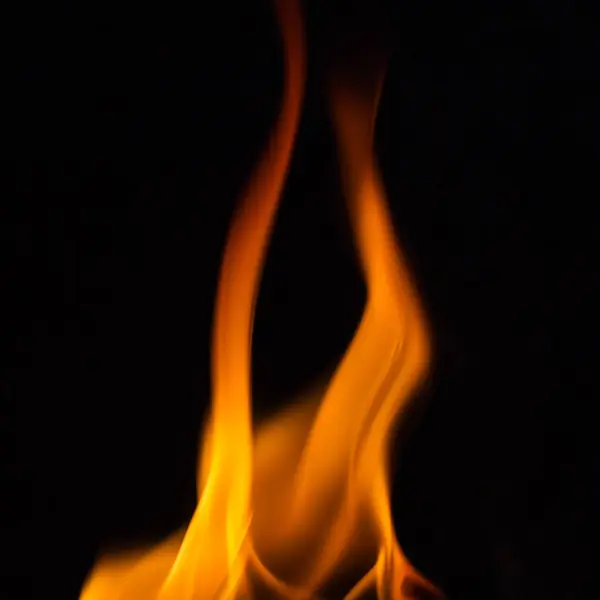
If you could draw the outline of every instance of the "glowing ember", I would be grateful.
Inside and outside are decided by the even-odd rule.
[[[323,395],[292,407],[253,432],[251,417],[250,362],[253,311],[267,242],[287,171],[301,108],[305,61],[301,18],[296,1],[278,0],[278,13],[284,35],[287,77],[282,110],[267,149],[244,196],[232,226],[225,251],[217,296],[213,346],[213,409],[203,438],[198,473],[199,504],[185,534],[178,534],[148,551],[102,559],[86,581],[80,600],[196,600],[245,597],[314,598],[325,595],[332,585],[359,574],[343,592],[349,600],[375,590],[380,600],[414,598],[415,584],[435,595],[440,593],[411,567],[396,541],[391,515],[387,475],[388,438],[407,401],[424,376],[430,359],[427,329],[418,298],[394,236],[372,150],[379,87],[371,94],[338,84],[332,89],[332,106],[353,225],[368,291],[366,308],[351,345]]]

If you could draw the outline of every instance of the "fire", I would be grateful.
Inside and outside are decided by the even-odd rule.
[[[409,563],[397,542],[392,521],[387,476],[388,445],[392,429],[427,370],[430,349],[426,322],[410,275],[394,235],[373,151],[373,135],[381,82],[371,92],[338,82],[332,89],[332,111],[354,232],[368,290],[365,309],[353,340],[325,392],[298,403],[253,431],[251,412],[251,342],[254,307],[267,243],[287,172],[302,105],[305,55],[301,17],[297,0],[278,0],[277,7],[284,40],[286,79],[282,109],[268,145],[235,215],[225,250],[217,295],[213,343],[213,407],[202,441],[198,473],[198,504],[187,530],[148,550],[101,559],[86,581],[79,600],[195,600],[269,596],[288,600],[343,595],[350,600],[374,591],[381,600],[415,598],[408,585],[439,594]]]

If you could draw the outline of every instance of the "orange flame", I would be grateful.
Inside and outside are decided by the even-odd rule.
[[[305,55],[300,11],[296,1],[277,0],[278,14],[284,35],[287,77],[281,113],[266,151],[246,191],[231,228],[224,255],[217,296],[213,348],[213,405],[200,452],[198,479],[199,504],[187,529],[148,551],[101,559],[89,576],[80,600],[187,600],[265,596],[289,599],[327,596],[332,584],[358,572],[364,576],[343,589],[347,600],[352,600],[373,589],[381,600],[415,597],[405,589],[409,581],[435,594],[440,593],[414,570],[398,546],[392,521],[387,476],[388,444],[391,430],[424,375],[429,361],[428,331],[415,289],[394,235],[372,149],[376,113],[381,83],[370,96],[349,86],[335,85],[332,95],[332,106],[351,217],[368,291],[366,307],[354,338],[323,396],[300,402],[252,432],[250,362],[253,314],[267,241],[285,180],[301,110]]]

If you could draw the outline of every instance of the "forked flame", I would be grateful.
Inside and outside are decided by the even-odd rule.
[[[298,0],[277,0],[278,14],[284,36],[286,79],[282,110],[266,151],[246,191],[232,226],[224,255],[217,296],[213,345],[213,409],[203,437],[198,474],[199,503],[187,530],[146,551],[102,559],[93,570],[82,591],[81,600],[205,600],[263,596],[288,600],[341,594],[352,600],[372,591],[382,600],[415,598],[406,582],[436,595],[440,593],[411,567],[396,541],[390,508],[387,461],[390,432],[429,365],[429,342],[426,324],[412,280],[395,239],[373,153],[373,133],[381,84],[371,91],[337,83],[332,90],[332,107],[347,196],[368,293],[365,311],[352,343],[323,395],[295,405],[253,432],[251,416],[251,345],[253,314],[266,246],[289,164],[302,102],[305,54]]]

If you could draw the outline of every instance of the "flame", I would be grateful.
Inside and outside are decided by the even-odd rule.
[[[334,589],[353,600],[373,589],[381,600],[414,598],[406,582],[438,595],[438,591],[412,567],[397,543],[391,516],[387,458],[391,430],[427,371],[430,350],[427,326],[415,288],[394,234],[373,152],[373,135],[382,77],[373,91],[337,82],[332,91],[332,111],[352,223],[367,287],[367,302],[354,339],[324,393],[313,393],[253,431],[251,413],[251,345],[253,314],[266,247],[285,180],[300,115],[304,81],[305,54],[301,17],[297,0],[280,0],[276,3],[284,41],[286,80],[281,111],[267,148],[247,188],[233,222],[225,250],[217,295],[213,342],[213,384],[212,411],[202,439],[198,473],[199,502],[188,528],[149,550],[100,559],[86,581],[79,600],[187,600],[268,596],[289,599],[325,597]],[[350,585],[342,583],[359,572]]]

